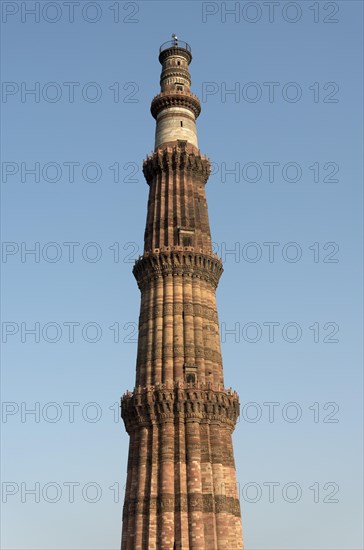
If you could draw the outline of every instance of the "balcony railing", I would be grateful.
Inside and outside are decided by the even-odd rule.
[[[167,49],[175,47],[184,49],[191,53],[191,49],[190,45],[186,42],[177,39],[173,39],[164,43],[160,46],[159,53]]]

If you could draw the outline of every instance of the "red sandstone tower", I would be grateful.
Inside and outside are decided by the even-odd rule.
[[[210,161],[199,153],[195,122],[201,111],[199,99],[191,93],[189,67],[192,57],[189,45],[174,38],[160,47],[159,60],[162,65],[160,94],[152,100],[151,112],[156,121],[155,150],[144,162],[143,171],[150,189],[144,243],[144,254],[136,261],[133,271],[141,293],[141,302],[135,388],[121,399],[121,412],[130,440],[126,491],[123,513],[122,550],[243,550],[242,530],[231,436],[239,413],[239,401],[236,392],[224,389],[223,373],[215,293],[223,269],[221,261],[212,251],[205,188],[210,171]]]

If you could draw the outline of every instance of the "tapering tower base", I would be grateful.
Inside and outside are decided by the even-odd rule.
[[[123,527],[122,550],[243,550],[240,509],[235,480],[235,470],[231,436],[239,411],[238,394],[209,383],[181,383],[134,388],[135,392],[125,394],[122,401],[122,414],[130,439],[128,467],[128,477],[123,516]]]

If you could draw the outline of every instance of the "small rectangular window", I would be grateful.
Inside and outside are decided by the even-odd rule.
[[[197,373],[197,366],[195,365],[184,365],[184,371],[185,381],[188,383],[196,383],[198,378]]]
[[[179,245],[185,247],[194,247],[195,245],[195,233],[193,229],[183,228],[179,228],[179,236],[178,234],[179,240]]]
[[[181,127],[183,127],[183,121],[180,122]]]

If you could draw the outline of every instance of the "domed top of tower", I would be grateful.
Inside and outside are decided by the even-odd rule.
[[[192,56],[191,49],[190,45],[186,42],[179,40],[175,34],[172,34],[172,40],[166,42],[161,45],[159,51],[159,60],[162,65],[166,57],[173,56],[181,56],[185,58],[188,65],[192,60]]]

